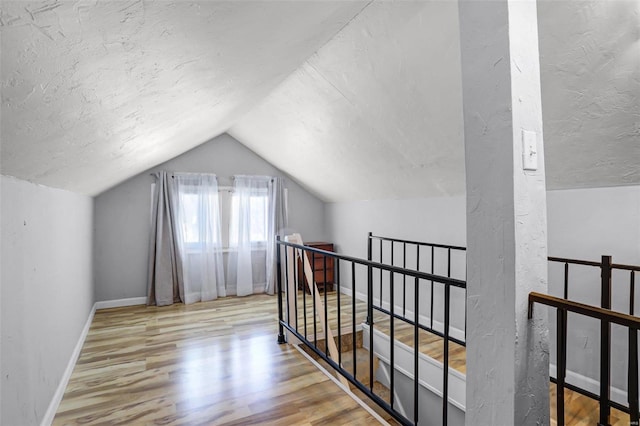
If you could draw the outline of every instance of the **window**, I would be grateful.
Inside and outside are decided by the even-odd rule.
[[[268,191],[266,189],[257,191],[249,197],[249,214],[243,218],[240,212],[240,198],[235,193],[231,197],[231,207],[229,241],[229,247],[238,247],[239,224],[241,220],[245,220],[245,224],[248,228],[249,239],[252,245],[261,245],[266,244],[267,240],[268,224],[267,225],[268,215]]]
[[[213,195],[217,196],[217,193],[208,193],[201,190],[198,193],[198,187],[187,186],[184,191],[179,192],[178,206],[182,220],[180,221],[181,231],[184,237],[183,241],[187,249],[198,248],[203,242],[202,238],[211,238],[211,241],[218,241],[218,231],[217,226],[213,226],[210,220],[206,220],[207,217],[213,217],[217,213],[213,210],[218,208],[217,201]]]

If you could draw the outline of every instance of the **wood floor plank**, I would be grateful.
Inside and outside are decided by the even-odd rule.
[[[263,295],[241,298],[224,298],[211,302],[158,308],[141,306],[101,310],[96,313],[84,346],[54,420],[53,425],[149,424],[174,425],[255,424],[376,424],[376,420],[315,367],[291,345],[277,345],[277,306],[275,297]]]
[[[369,424],[378,422],[290,346],[276,344],[277,324],[277,306],[275,297],[262,295],[243,298],[224,298],[211,302],[157,308],[142,306],[107,309],[96,312],[92,325],[54,421],[54,425],[149,424],[163,425],[268,424],[278,425]],[[597,402],[567,390],[566,395],[566,425],[594,425],[598,416]],[[327,293],[328,326],[347,343],[350,339],[352,315],[352,298],[341,294],[340,329],[338,334],[338,316],[337,293]],[[420,331],[419,350],[437,360],[443,360],[443,340],[427,332]],[[298,329],[304,335],[304,311],[307,315],[307,337],[313,341],[313,309],[310,296],[304,309],[301,291],[298,296]],[[466,373],[466,350],[450,341],[450,365],[461,373]],[[413,327],[394,320],[394,334],[397,339],[411,347],[414,343]],[[377,311],[374,316],[375,327],[389,335],[389,319]],[[356,300],[356,331],[366,317],[366,303]],[[629,425],[629,416],[612,409],[612,426]],[[555,420],[555,386],[551,384],[551,416]],[[322,327],[318,326],[319,347],[324,350]]]

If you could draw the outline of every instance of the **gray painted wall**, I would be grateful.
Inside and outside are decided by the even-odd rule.
[[[549,219],[548,223],[549,245],[548,255],[597,261],[604,255],[612,255],[614,263],[640,265],[640,186],[554,191],[548,192]],[[588,378],[598,380],[599,374],[598,356],[599,352],[599,326],[595,321],[570,315],[568,321],[568,345],[567,368]],[[569,275],[569,297],[573,300],[596,305],[600,305],[600,273],[598,268],[570,266]],[[626,334],[621,327],[612,326],[612,385],[618,389],[626,390],[627,368],[627,349]],[[612,285],[612,308],[628,313],[629,303],[629,273],[621,271],[613,274]],[[563,278],[563,264],[549,264],[549,293],[555,295],[562,296]],[[551,361],[555,363],[555,321],[550,321]],[[636,315],[640,314],[640,294],[636,291]],[[614,391],[611,397],[620,400],[620,394]]]
[[[612,255],[615,263],[640,264],[640,186],[547,191],[548,235],[548,255],[598,261],[603,254]],[[405,200],[386,200],[331,203],[326,205],[326,218],[328,237],[341,253],[366,258],[368,232],[391,237],[466,246],[465,197],[448,197]],[[574,320],[569,326],[570,342],[568,369],[593,380],[598,378],[597,358],[599,343],[596,324]],[[571,267],[570,272],[570,298],[592,304],[599,304],[599,271]],[[612,384],[619,389],[626,389],[627,362],[625,358],[626,348],[624,333],[614,327],[613,340]],[[628,274],[614,274],[613,308],[628,312]],[[563,266],[549,266],[549,294],[561,295]],[[555,363],[554,322],[550,322],[551,362]],[[358,283],[358,290],[365,291],[364,275]],[[640,294],[636,294],[636,306],[640,306]]]
[[[90,197],[33,184],[10,177],[1,176],[1,276],[2,378],[1,425],[31,425],[40,423],[57,388],[93,305],[92,237],[93,219],[93,203]]]
[[[338,252],[355,257],[367,258],[367,235],[369,231],[375,235],[410,240],[464,246],[466,239],[466,202],[464,196],[416,199],[344,202],[327,204],[326,211],[327,231]],[[452,289],[452,327],[464,330],[464,292],[457,289]],[[442,322],[443,317],[444,293],[441,285],[435,285],[434,290],[434,320]],[[465,279],[465,259],[463,253],[457,255],[454,251],[452,255],[452,278]],[[430,317],[430,291],[422,291],[429,288],[430,282],[420,283],[420,315]],[[434,273],[446,276],[446,252],[442,250],[437,250],[434,254]],[[356,290],[366,295],[366,271],[356,268]],[[421,271],[430,272],[430,253],[422,249],[420,259]],[[403,266],[401,246],[396,245],[394,251],[394,265]],[[341,265],[342,283],[351,284],[350,268]],[[401,309],[403,299],[401,286],[397,286],[395,294],[395,306]],[[383,299],[388,303],[388,273],[383,273]],[[377,300],[379,293],[379,275],[374,272],[374,296]],[[415,259],[414,248],[410,246],[407,250],[407,266]],[[390,256],[390,247],[386,242],[382,249],[386,264]],[[374,260],[378,259],[379,247],[376,241],[373,246]],[[413,285],[410,281],[407,285],[408,294],[413,295]],[[413,297],[407,295],[407,306],[413,306]],[[403,278],[394,276],[395,281]]]
[[[325,239],[324,224],[324,203],[301,187],[278,170],[227,134],[224,134],[176,158],[136,176],[96,197],[95,202],[95,284],[96,300],[100,301],[145,296],[146,290],[149,229],[150,223],[150,190],[153,179],[149,173],[161,169],[179,172],[204,172],[217,174],[220,186],[231,185],[231,176],[237,174],[281,176],[285,178],[285,186],[288,190],[289,210],[289,232],[300,232],[304,240],[309,241]]]

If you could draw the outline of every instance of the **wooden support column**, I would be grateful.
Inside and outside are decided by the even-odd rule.
[[[467,213],[467,286],[467,370],[466,425],[528,425],[549,424],[548,330],[545,309],[536,310],[534,319],[527,321],[527,298],[530,291],[547,293],[547,262],[546,201],[536,4],[533,0],[459,0],[464,118]]]

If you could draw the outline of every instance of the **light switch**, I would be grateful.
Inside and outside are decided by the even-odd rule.
[[[536,133],[531,131],[522,130],[523,156],[523,170],[537,170],[538,165],[537,140]]]

